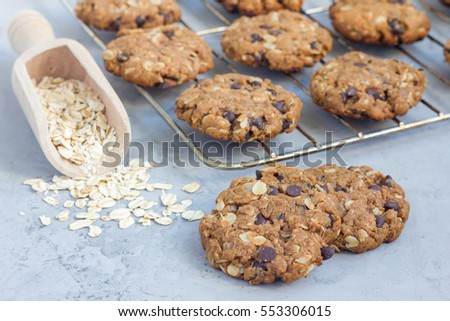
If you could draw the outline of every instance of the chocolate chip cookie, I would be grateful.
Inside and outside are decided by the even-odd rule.
[[[181,11],[175,0],[80,0],[76,6],[75,11],[78,18],[87,24],[101,30],[106,30],[117,31],[123,28],[127,29],[136,28],[150,28],[162,25],[170,24],[181,19]]]
[[[257,178],[242,178],[234,180],[228,189],[221,193],[216,201],[217,209],[210,215],[203,218],[200,225],[201,240],[208,260],[213,267],[231,276],[248,281],[252,284],[270,283],[279,278],[287,283],[310,274],[311,270],[333,255],[335,250],[328,245],[338,236],[340,228],[340,214],[335,205],[337,201],[334,196],[312,186],[301,171],[295,168],[287,168],[280,166],[266,168],[257,172]]]
[[[364,252],[376,248],[384,242],[388,243],[397,239],[401,233],[409,215],[409,204],[405,199],[405,194],[402,188],[395,182],[391,176],[387,176],[367,166],[346,168],[330,165],[305,170],[305,176],[312,175],[310,179],[320,186],[327,192],[337,197],[344,211],[341,218],[342,226],[340,234],[333,244],[338,250],[348,250],[354,252]]]
[[[107,47],[102,57],[106,68],[109,72],[122,77],[129,82],[143,86],[165,88],[174,86],[194,79],[199,74],[204,73],[213,67],[212,51],[206,42],[189,29],[181,29],[174,25],[158,27],[146,30],[138,29],[121,32],[122,36],[112,41]]]
[[[407,1],[403,0],[337,0],[330,9],[330,15],[334,28],[345,37],[355,42],[369,44],[381,44],[395,46],[403,43],[408,44],[425,38],[430,29],[430,22],[426,14]]]
[[[232,12],[237,12],[243,15],[254,16],[267,13],[272,11],[276,11],[286,9],[293,11],[300,12],[303,0],[218,0],[218,2],[222,4],[227,11]]]
[[[282,10],[254,17],[242,17],[233,22],[223,35],[221,43],[224,52],[231,59],[249,66],[267,66],[271,69],[288,72],[295,72],[305,67],[310,67],[323,58],[332,49],[332,39],[329,33],[318,25],[299,13],[286,10]]]
[[[377,120],[391,119],[397,116],[406,114],[410,109],[418,104],[423,94],[427,84],[425,73],[406,63],[395,60],[381,59],[373,57],[361,52],[351,52],[337,58],[332,59],[312,75],[310,87],[312,99],[318,105],[330,112],[341,116],[359,119],[368,117]]]
[[[272,84],[270,80],[232,73],[232,74],[217,75],[211,79],[205,80],[193,86],[180,95],[176,101],[176,113],[179,119],[186,121],[191,127],[216,139],[231,140],[238,142],[242,142],[254,140],[266,140],[274,137],[283,132],[288,133],[295,129],[302,109],[302,102],[292,93],[277,85]]]
[[[444,54],[446,59],[449,64],[450,62],[450,39],[446,44],[444,50]]]

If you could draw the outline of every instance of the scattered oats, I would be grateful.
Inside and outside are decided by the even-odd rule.
[[[72,208],[74,206],[75,202],[76,201],[70,200],[68,200],[64,202],[63,206],[66,208]]]
[[[75,205],[76,207],[81,209],[85,207],[86,207],[87,203],[88,202],[84,199],[79,199],[75,201]]]
[[[128,208],[133,209],[139,208],[141,204],[144,200],[144,198],[142,197],[140,197],[136,199],[130,202],[129,201]]]
[[[88,236],[89,236],[93,238],[95,238],[99,236],[102,232],[101,228],[100,227],[91,225],[90,227],[89,225],[89,229]]]
[[[116,209],[110,212],[109,214],[109,218],[112,220],[119,221],[128,218],[130,215],[131,217],[131,210],[127,208],[123,208],[119,209]]]
[[[48,217],[44,215],[40,216],[39,217],[40,221],[43,226],[47,226],[51,224],[52,223],[50,217]]]
[[[189,193],[194,193],[199,190],[200,186],[201,188],[200,184],[194,182],[186,185],[181,189]]]
[[[90,212],[86,213],[78,213],[74,216],[78,219],[86,219],[95,220],[99,218],[100,218],[100,214],[93,212]]]
[[[42,183],[46,184],[45,183],[42,179],[34,178],[36,179],[28,179],[23,182],[24,185],[31,185],[29,186],[33,185],[41,183]]]
[[[53,206],[57,206],[59,205],[59,201],[53,197],[51,196],[47,196],[43,198],[44,201],[49,204]]]
[[[147,184],[146,189],[147,191],[151,192],[155,190],[155,189],[152,184]]]
[[[104,215],[100,217],[100,221],[101,220],[105,222],[111,221],[111,218],[109,216],[105,215]]]
[[[151,220],[147,218],[143,217],[144,218],[140,218],[138,222],[143,226],[147,227],[151,226]]]
[[[137,217],[143,217],[145,214],[145,210],[140,208],[136,208],[138,209],[133,210],[133,214]]]
[[[31,185],[31,188],[35,191],[39,193],[44,192],[48,192],[47,187],[49,186],[44,182],[41,182]]]
[[[173,213],[168,209],[164,209],[162,212],[163,216],[169,216]]]
[[[267,185],[263,182],[261,181],[257,181],[253,186],[252,189],[252,193],[256,195],[262,195],[266,193],[268,188],[267,189]]]
[[[163,192],[160,197],[162,204],[166,206],[170,206],[175,204],[177,200],[177,196],[175,194],[171,193],[166,194]]]
[[[169,190],[173,188],[173,185],[171,184],[159,183],[155,183],[150,185],[155,189]]]
[[[22,211],[20,211],[19,214],[21,216],[25,216],[26,214]]]
[[[182,201],[181,204],[183,207],[187,208],[191,206],[193,204],[192,200],[186,199]]]
[[[150,211],[144,214],[144,216],[145,218],[152,219],[160,218],[161,216],[161,214],[159,214],[153,211]]]
[[[140,209],[147,210],[151,208],[156,205],[156,202],[151,200],[145,200],[142,202],[141,203],[139,207]]]
[[[95,207],[88,207],[87,212],[92,213],[92,212],[96,212],[97,213],[102,211],[102,208],[94,206]]]
[[[63,210],[65,211],[62,211],[54,217],[59,221],[62,222],[69,220],[69,211],[67,210]]]
[[[200,210],[195,211],[191,210],[184,212],[181,216],[185,219],[189,221],[194,221],[202,219],[204,217],[204,213]]]
[[[126,218],[119,221],[119,228],[124,229],[125,229],[135,224],[134,218],[131,215]]]
[[[174,213],[182,213],[186,211],[186,209],[183,205],[179,204],[176,204],[168,206],[167,210]]]
[[[78,220],[74,222],[69,225],[69,229],[73,231],[85,228],[91,225],[94,221],[89,219],[85,219],[81,220]]]
[[[116,201],[114,199],[110,198],[105,198],[105,199],[98,201],[98,203],[97,205],[102,208],[110,208],[115,206],[116,205]]]
[[[169,217],[159,217],[154,219],[156,223],[160,224],[161,225],[169,225],[173,223],[173,220]]]

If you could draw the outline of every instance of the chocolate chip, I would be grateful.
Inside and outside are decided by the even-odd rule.
[[[295,197],[300,195],[302,191],[302,188],[300,186],[296,185],[291,185],[286,188],[286,194],[288,194],[290,196]]]
[[[169,88],[169,86],[166,82],[163,82],[156,84],[156,88],[159,89],[165,89]]]
[[[113,21],[111,25],[111,29],[115,31],[118,31],[120,28],[122,24],[122,21],[119,19],[117,19]]]
[[[342,192],[347,192],[347,189],[338,185],[336,185],[335,190],[337,192],[344,191]]]
[[[261,269],[267,271],[267,265],[265,263],[261,262],[255,262],[253,265],[254,268],[257,269]]]
[[[274,260],[276,256],[276,252],[274,248],[270,247],[261,247],[259,251],[259,257],[262,261],[263,262],[270,262]]]
[[[231,110],[227,110],[224,114],[224,117],[231,123],[233,123],[236,117],[235,113]]]
[[[261,85],[262,84],[258,81],[254,80],[255,81],[251,81],[250,84],[254,87],[260,87]]]
[[[376,224],[377,228],[381,228],[384,225],[385,221],[384,217],[380,216],[376,216]]]
[[[329,190],[327,186],[325,185],[320,185],[321,188],[327,193],[329,193]]]
[[[171,41],[175,33],[175,31],[171,30],[172,31],[168,31],[164,33]]]
[[[235,82],[233,82],[230,86],[230,88],[236,90],[241,88],[241,85],[239,83]]]
[[[268,195],[278,195],[279,193],[279,191],[277,187],[272,185],[270,187],[269,185],[269,190]]]
[[[323,260],[327,260],[331,258],[335,253],[335,249],[333,247],[329,246],[321,248],[321,253]]]
[[[279,101],[272,103],[272,107],[273,105],[280,113],[284,114],[286,112],[285,109],[285,102],[283,101]]]
[[[310,44],[311,49],[315,50],[319,49],[319,45],[317,41],[314,41],[311,43]]]
[[[385,101],[386,99],[386,95],[384,93],[380,93],[375,90],[377,89],[370,88],[368,89],[366,89],[366,93],[370,95],[376,100],[380,100]]]
[[[384,186],[388,187],[392,187],[393,185],[393,180],[391,176],[389,175],[388,174],[385,178],[380,181],[380,183]]]
[[[333,215],[329,215],[330,221],[331,221],[330,226],[332,228],[333,228],[335,221],[335,219]]]
[[[261,225],[266,223],[267,221],[267,220],[262,214],[258,214],[256,217],[255,223],[253,224],[257,225]]]
[[[271,94],[276,96],[278,93],[277,94],[276,90],[268,88],[266,90],[271,93]]]
[[[251,34],[251,39],[253,43],[255,42],[259,42],[263,41],[263,39],[259,34],[253,33],[255,34]]]
[[[270,30],[272,27],[266,24],[262,24],[264,25],[260,25],[260,28],[267,30]]]
[[[392,209],[393,210],[399,212],[400,208],[400,206],[397,202],[393,201],[389,201],[391,202],[387,202],[384,206],[385,209],[388,210]]]
[[[282,180],[283,182],[284,176],[281,175],[277,173],[278,174],[273,175],[281,182]]]
[[[355,87],[349,86],[351,87],[347,88],[345,92],[341,94],[341,95],[345,104],[348,100],[358,95],[358,91]]]
[[[354,66],[359,67],[363,67],[368,66],[364,63],[360,62],[356,62],[355,64],[354,62]]]
[[[281,213],[278,217],[277,219],[280,220],[284,220],[285,218],[285,214],[283,213]]]
[[[388,24],[391,30],[394,35],[401,35],[405,32],[405,28],[402,22],[399,20],[395,18],[394,19],[390,19],[388,22]]]
[[[377,185],[373,185],[369,186],[369,189],[374,190],[380,191],[381,189],[381,187]]]
[[[259,53],[255,53],[254,56],[255,60],[258,62],[262,62],[266,59],[265,58],[264,52],[257,52]]]
[[[146,17],[139,15],[138,15],[135,20],[136,24],[138,28],[142,28],[147,21]]]
[[[130,56],[129,54],[124,52],[121,52],[117,54],[117,60],[119,63],[123,63],[129,60]]]
[[[279,30],[271,30],[270,29],[269,34],[276,36],[279,35],[283,33],[283,31]]]
[[[404,4],[405,3],[404,0],[391,0],[391,3],[396,4]]]
[[[258,117],[256,118],[251,120],[251,125],[256,127],[258,130],[262,130],[263,128],[263,121],[262,117]]]
[[[159,10],[159,14],[162,15],[164,22],[168,22],[168,21],[172,20],[172,16],[173,18],[172,14],[168,13],[165,12],[161,10],[160,12]]]
[[[259,181],[262,177],[263,175],[263,172],[259,170],[256,170],[256,177]]]
[[[283,120],[282,126],[282,130],[283,132],[290,128],[290,127],[292,124],[291,122],[287,120]]]

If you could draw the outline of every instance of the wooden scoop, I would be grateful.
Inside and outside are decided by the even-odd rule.
[[[47,20],[39,13],[32,11],[22,11],[11,22],[8,32],[9,41],[16,52],[20,55],[13,68],[12,79],[13,89],[31,127],[48,161],[60,172],[69,177],[82,177],[86,175],[79,166],[61,157],[55,146],[51,142],[48,129],[46,110],[41,104],[32,81],[34,78],[38,83],[44,76],[59,77],[67,80],[73,79],[85,82],[97,93],[106,107],[106,115],[109,125],[116,129],[117,142],[121,145],[111,150],[119,156],[122,161],[128,149],[131,129],[127,113],[119,98],[86,48],[74,40],[66,39],[55,39],[52,28]],[[115,169],[111,166],[103,167],[97,169],[97,174],[102,174]],[[108,157],[107,162],[117,158]]]

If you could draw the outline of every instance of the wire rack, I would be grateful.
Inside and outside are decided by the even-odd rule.
[[[160,102],[161,94],[139,86],[133,85],[137,90],[150,104],[186,145],[193,151],[197,158],[210,167],[229,170],[246,168],[294,158],[336,148],[344,145],[357,143],[439,122],[450,120],[450,110],[442,110],[436,106],[436,103],[425,98],[421,100],[420,106],[414,108],[408,113],[408,117],[402,117],[383,122],[363,121],[354,121],[324,112],[310,101],[308,85],[309,79],[303,73],[293,74],[270,72],[269,78],[283,78],[282,85],[286,87],[286,83],[289,82],[289,89],[299,95],[304,103],[304,109],[299,123],[293,133],[280,135],[276,141],[278,147],[285,142],[291,143],[294,141],[301,142],[289,150],[281,149],[268,142],[252,142],[252,147],[256,152],[245,159],[238,157],[233,153],[227,158],[212,156],[203,148],[207,142],[211,142],[211,138],[199,134],[201,142],[198,144],[198,136],[192,138],[193,130],[178,121],[172,107]],[[222,25],[214,26],[195,32],[209,42],[211,36],[217,44],[217,40],[231,22],[226,13],[214,3],[209,0],[199,0],[218,20]],[[448,91],[450,84],[450,79],[436,69],[423,62],[407,49],[400,46],[391,49],[426,70],[433,80],[441,90]],[[335,41],[341,48],[342,53],[356,49],[330,27],[323,24],[315,17],[328,12],[329,5],[306,9],[302,12],[312,20],[317,22],[331,33]],[[243,66],[239,66],[225,57],[220,48],[212,48],[215,59],[222,64],[227,72],[241,72]],[[82,27],[101,49],[105,49],[105,44],[96,31],[77,19]],[[444,20],[449,17],[424,1],[419,1],[425,2],[424,6]],[[440,49],[442,54],[444,43],[433,36],[429,35],[428,40]],[[317,135],[321,136],[327,132],[342,133],[334,138],[318,139]],[[70,13],[75,17],[73,7],[68,0],[60,0]],[[163,97],[174,96],[173,89],[165,89]],[[306,107],[310,107],[311,115],[303,122]],[[244,148],[245,144],[234,143],[232,147],[239,149]],[[225,149],[226,142],[214,141]],[[187,28],[192,29],[183,19],[180,23]],[[256,69],[249,72],[247,68],[247,73],[253,74],[257,73]],[[321,117],[327,121],[320,122],[317,117]],[[319,65],[324,63],[323,59]]]

